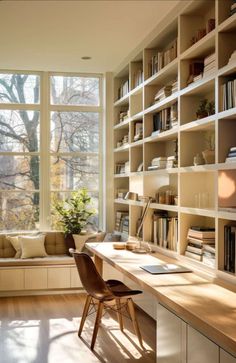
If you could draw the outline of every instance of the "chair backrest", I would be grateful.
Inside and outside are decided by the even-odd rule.
[[[114,295],[100,275],[97,270],[93,261],[90,256],[84,253],[71,252],[75,260],[77,268],[80,278],[82,284],[84,288],[87,292],[89,294],[96,299],[106,301],[114,299]]]

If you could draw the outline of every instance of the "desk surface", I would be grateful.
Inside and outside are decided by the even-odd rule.
[[[111,243],[87,243],[88,248],[96,255],[107,262],[118,270],[141,286],[145,290],[153,294],[157,299],[161,303],[171,310],[182,319],[201,332],[227,351],[236,356],[236,293],[230,291],[210,282],[194,273],[184,273],[157,275],[153,275],[141,269],[139,265],[156,264],[160,264],[168,262],[177,263],[178,261],[168,258],[163,255],[157,253],[150,255],[140,255],[124,250],[114,250]]]

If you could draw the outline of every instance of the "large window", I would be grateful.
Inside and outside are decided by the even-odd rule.
[[[101,102],[101,77],[94,75],[73,75],[41,73],[29,74],[25,72],[17,72],[11,73],[1,72],[0,77],[0,220],[0,230],[24,230],[57,228],[56,221],[52,213],[52,206],[55,199],[64,199],[73,191],[85,186],[91,194],[94,206],[99,210],[99,173],[101,162],[99,153],[101,116],[102,111]],[[94,220],[98,225],[98,216]]]

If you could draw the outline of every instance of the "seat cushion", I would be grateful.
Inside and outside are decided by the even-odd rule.
[[[106,283],[116,297],[126,297],[140,294],[143,292],[140,290],[133,290],[120,281],[118,280],[107,280]]]
[[[0,268],[11,267],[35,266],[42,266],[61,265],[69,265],[74,266],[75,264],[73,257],[70,257],[66,255],[59,255],[61,256],[55,255],[53,255],[41,258],[16,259],[12,258],[0,258]]]

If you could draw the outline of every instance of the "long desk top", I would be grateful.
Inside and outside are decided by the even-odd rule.
[[[86,243],[87,248],[101,259],[107,262],[128,277],[138,284],[145,290],[154,295],[158,301],[168,308],[186,322],[216,343],[230,353],[236,356],[236,294],[201,277],[195,273],[181,273],[171,274],[153,275],[141,269],[140,265],[164,264],[165,262],[179,264],[177,260],[171,259],[159,253],[139,255],[126,250],[117,250],[113,249],[112,243]]]

